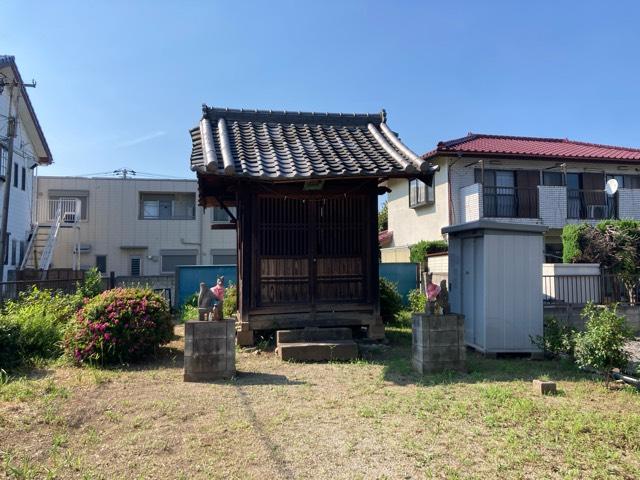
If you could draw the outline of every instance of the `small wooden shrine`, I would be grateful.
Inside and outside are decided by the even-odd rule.
[[[204,208],[218,206],[228,211],[237,232],[238,296],[239,321],[238,344],[253,344],[253,331],[317,327],[366,327],[370,338],[381,338],[384,332],[379,313],[377,210],[377,197],[387,189],[380,184],[390,177],[421,178],[429,182],[435,168],[407,148],[387,126],[384,110],[379,114],[336,114],[224,109],[203,106],[203,115],[199,125],[191,130],[192,144],[191,169],[197,172],[200,205]]]

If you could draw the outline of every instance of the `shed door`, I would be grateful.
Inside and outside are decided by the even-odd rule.
[[[461,263],[462,277],[462,286],[461,290],[462,302],[462,312],[465,317],[465,338],[468,343],[476,344],[475,306],[475,251],[473,238],[467,238],[462,240],[462,259]]]
[[[366,298],[365,280],[366,276],[367,232],[367,223],[370,219],[365,195],[316,200],[307,200],[259,196],[258,201],[258,216],[257,220],[258,248],[256,255],[259,290],[256,306],[269,306],[303,304],[313,307],[320,303],[363,302]]]

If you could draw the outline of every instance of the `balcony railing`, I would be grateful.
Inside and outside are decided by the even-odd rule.
[[[613,219],[618,218],[618,195],[611,196],[607,195],[603,190],[585,190],[567,189],[567,218],[574,219],[585,219],[592,220]]]
[[[40,202],[38,206],[38,223],[48,223],[56,221],[59,209],[62,214],[62,223],[74,223],[76,219],[80,221],[81,209],[81,203],[80,199],[74,198],[60,198],[58,199],[47,199]]]
[[[539,197],[538,188],[483,186],[483,213],[484,217],[504,218],[539,218]]]

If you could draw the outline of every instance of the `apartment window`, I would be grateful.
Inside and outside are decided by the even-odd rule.
[[[227,212],[223,208],[219,207],[214,207],[212,210],[212,219],[213,223],[229,223],[231,220],[231,218]],[[227,207],[235,217],[236,215],[236,207]]]
[[[141,219],[171,220],[174,219],[191,220],[195,219],[195,193],[170,193],[166,194],[152,193],[140,193],[140,208],[139,215]]]
[[[606,176],[606,181],[612,179],[616,179],[618,183],[619,188],[632,189],[640,189],[640,176],[636,175],[614,175],[610,174]]]
[[[433,184],[433,177],[431,185],[430,185],[418,179],[413,179],[409,181],[409,204],[410,208],[415,208],[420,206],[433,204],[435,200]]]
[[[99,272],[103,274],[107,273],[107,256],[105,255],[96,255],[96,265],[95,265]]]
[[[18,243],[16,239],[11,240],[11,265],[15,266],[17,262],[17,247]]]
[[[24,192],[26,189],[26,169],[27,168],[23,167],[21,169],[21,188]]]
[[[6,176],[7,160],[7,152],[4,146],[0,145],[0,177],[4,180]]]
[[[548,186],[564,186],[564,180],[562,172],[548,172],[544,171],[543,174],[543,185]]]
[[[50,190],[48,193],[48,212],[50,220],[55,220],[58,207],[61,206],[64,212],[75,212],[77,205],[77,199],[80,203],[80,220],[87,220],[88,216],[88,199],[89,193],[88,191],[58,190]]]
[[[235,249],[211,249],[211,263],[214,265],[236,265],[237,261],[237,255]]]
[[[23,259],[24,261],[25,249],[26,245],[25,241],[20,241],[19,246],[19,265],[22,265]]]
[[[131,257],[130,258],[130,275],[133,276],[141,276],[142,272],[142,264],[141,257],[137,256],[133,256]]]
[[[176,267],[182,265],[197,265],[197,250],[160,250],[161,260],[161,269],[162,273],[171,273],[175,272]]]
[[[13,167],[13,185],[16,189],[18,187],[19,173],[18,164],[14,162]]]

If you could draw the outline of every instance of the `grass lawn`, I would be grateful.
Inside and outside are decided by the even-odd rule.
[[[468,359],[469,373],[419,377],[410,368],[410,329],[387,328],[392,348],[370,354],[371,359],[350,363],[310,364],[283,363],[271,352],[238,352],[238,377],[231,381],[202,384],[182,383],[182,338],[173,342],[155,362],[118,370],[100,370],[62,366],[36,372],[32,378],[0,385],[0,473],[13,478],[354,478],[640,478],[640,394],[629,388],[607,391],[601,383],[562,362],[539,362],[520,359],[492,360],[471,354]],[[541,398],[532,394],[531,379],[546,378],[558,381],[559,395]]]

